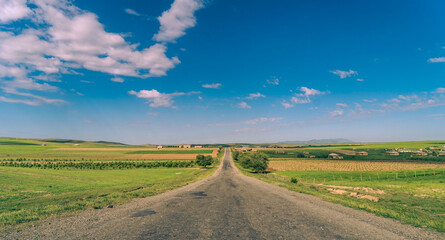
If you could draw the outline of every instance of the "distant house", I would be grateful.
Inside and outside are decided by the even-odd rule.
[[[368,153],[364,151],[360,151],[362,152],[358,152],[358,155],[364,156],[368,155]]]
[[[340,154],[335,153],[331,153],[328,155],[328,159],[343,159],[343,156],[338,155]]]
[[[41,146],[46,146],[46,144],[41,144]]]
[[[183,148],[191,148],[191,145],[189,144],[185,145],[183,145]]]
[[[242,147],[241,150],[243,152],[247,152],[249,149],[246,147]]]
[[[437,154],[439,154],[439,156],[445,156],[445,151],[441,151]]]
[[[415,151],[417,152],[413,152],[418,156],[426,156],[429,155],[425,152],[421,151]]]
[[[317,156],[313,155],[309,155],[309,158],[315,158]]]
[[[81,144],[74,144],[74,146],[79,146]]]
[[[157,146],[158,151],[159,150],[163,148],[163,146]]]
[[[286,152],[282,151],[275,151],[276,154],[284,154]]]
[[[309,154],[309,152],[307,151],[303,151],[303,154]]]
[[[394,156],[398,156],[399,154],[399,152],[395,151],[390,151],[392,152],[388,152],[388,154]]]
[[[193,147],[195,148],[202,148],[202,146],[198,145],[196,146]]]

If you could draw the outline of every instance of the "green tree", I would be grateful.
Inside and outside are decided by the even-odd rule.
[[[241,154],[238,158],[240,163],[242,167],[253,170],[255,172],[263,172],[268,168],[268,164],[269,160],[266,154],[259,152],[252,152],[254,153],[249,153]]]
[[[214,160],[211,155],[206,156],[202,155],[197,155],[196,158],[196,164],[203,167],[208,167],[206,166],[212,165],[212,164]]]

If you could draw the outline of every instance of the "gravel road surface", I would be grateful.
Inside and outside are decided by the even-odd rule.
[[[324,201],[317,197],[298,193],[242,175],[233,164],[230,151],[226,149],[225,156],[217,172],[211,177],[159,195],[142,199],[138,199],[114,208],[84,211],[72,217],[52,219],[35,226],[23,230],[0,234],[0,239],[386,239],[445,239],[445,235],[402,224],[394,220],[375,216],[366,212],[352,209]]]

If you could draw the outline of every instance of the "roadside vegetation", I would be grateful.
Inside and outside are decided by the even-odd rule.
[[[266,154],[258,152],[246,153],[241,153],[237,151],[235,151],[233,155],[234,160],[240,163],[241,166],[246,169],[250,169],[252,171],[257,173],[261,173],[265,172],[268,167],[269,160]]]
[[[212,165],[212,164],[214,161],[215,160],[211,157],[213,156],[206,155],[208,156],[201,155],[197,155],[196,158],[196,164],[202,167],[206,167]]]
[[[276,184],[294,191],[319,196],[326,200],[354,208],[368,211],[381,216],[393,218],[415,226],[433,229],[440,232],[445,232],[445,165],[442,156],[414,157],[410,155],[389,156],[386,151],[399,148],[397,143],[381,144],[376,144],[377,149],[371,149],[368,144],[365,149],[370,155],[347,155],[358,151],[344,146],[325,149],[330,146],[323,146],[321,150],[317,148],[305,149],[275,149],[259,148],[255,149],[243,148],[248,153],[241,153],[242,148],[234,149],[232,156],[237,157],[254,151],[261,152],[269,157],[269,168],[263,173],[257,173],[242,165],[240,161],[234,161],[243,173],[267,182]],[[415,151],[419,145],[425,148],[431,147],[431,141],[424,145],[420,143],[410,143],[411,150]],[[334,151],[345,159],[328,159],[328,154]],[[441,149],[444,144],[440,143],[432,150]]]
[[[221,147],[204,148],[198,150],[166,148],[158,151],[154,146],[129,146],[117,143],[99,142],[89,142],[73,140],[60,140],[54,139],[48,140],[0,138],[0,231],[27,225],[51,216],[69,215],[76,211],[112,207],[129,201],[134,198],[139,198],[155,195],[187,184],[212,175],[216,169],[224,153]],[[146,154],[124,154],[134,149],[138,151],[143,148],[153,152],[170,151],[167,155],[172,159],[145,159]],[[211,164],[206,163],[206,168],[202,168],[194,159],[198,152],[205,154],[206,159],[212,158]],[[87,151],[53,150],[56,149],[71,149],[77,147],[91,149]],[[121,158],[129,155],[140,157],[137,159]],[[185,161],[179,158],[190,155]],[[180,156],[176,160],[175,155]]]

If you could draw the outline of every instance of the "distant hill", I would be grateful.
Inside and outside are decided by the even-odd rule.
[[[306,141],[283,141],[278,143],[353,143],[355,142],[347,139],[341,138],[336,138],[334,139],[314,139]]]

